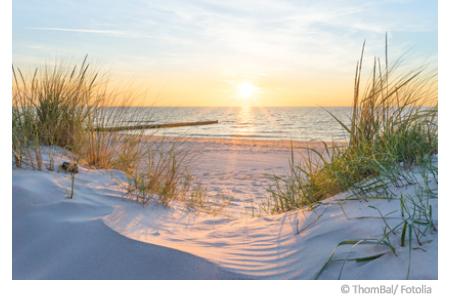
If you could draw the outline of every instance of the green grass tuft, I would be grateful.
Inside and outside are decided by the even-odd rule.
[[[354,88],[354,94],[351,118],[349,123],[339,119],[329,112],[348,134],[347,145],[325,144],[324,150],[308,149],[308,155],[302,163],[295,163],[293,151],[290,163],[290,174],[286,177],[274,177],[273,185],[269,189],[270,196],[266,209],[273,213],[277,213],[312,205],[319,201],[347,190],[351,190],[357,195],[369,196],[371,190],[387,187],[386,182],[377,180],[381,177],[397,184],[406,179],[401,176],[401,169],[420,164],[426,164],[437,151],[438,140],[437,129],[437,112],[436,75],[427,73],[424,69],[410,72],[403,72],[398,75],[398,63],[392,67],[380,65],[380,60],[375,58],[372,73],[372,80],[368,83],[365,94],[361,92],[361,78],[365,43],[356,69]],[[365,184],[370,181],[372,186]]]

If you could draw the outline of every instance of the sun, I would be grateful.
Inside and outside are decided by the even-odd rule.
[[[248,81],[244,82],[241,82],[237,87],[237,95],[240,100],[247,101],[251,99],[251,98],[255,96],[257,89],[255,85],[250,82],[246,82]]]

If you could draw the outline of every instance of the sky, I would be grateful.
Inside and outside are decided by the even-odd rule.
[[[405,64],[412,67],[426,64],[437,69],[437,0],[366,0],[362,1],[340,0],[329,1],[285,0],[270,1],[240,0],[215,1],[209,0],[130,0],[126,1],[104,0],[87,1],[83,0],[14,0],[13,5],[13,64],[25,70],[57,61],[69,64],[80,62],[86,54],[92,64],[109,76],[111,88],[135,94],[136,105],[177,106],[349,106],[352,98],[354,69],[363,43],[366,39],[366,61],[369,69],[374,56],[384,56],[384,34],[388,33],[391,60],[406,54]]]

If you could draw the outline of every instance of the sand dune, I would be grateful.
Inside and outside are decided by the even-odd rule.
[[[90,197],[78,197],[74,201],[65,199],[64,192],[54,183],[55,178],[49,174],[15,170],[13,177],[13,253],[13,279],[237,279],[247,278],[242,275],[234,274],[204,259],[187,253],[157,245],[132,240],[115,232],[104,223],[103,218],[112,212],[114,200],[109,203]]]
[[[245,212],[248,205],[256,205],[258,196],[263,199],[265,191],[263,178],[255,176],[263,171],[276,173],[285,171],[287,149],[259,148],[248,145],[231,145],[202,142],[203,156],[197,167],[198,177],[210,181],[212,189],[229,189],[234,207],[216,215],[190,211],[181,205],[176,205],[170,209],[154,205],[144,208],[123,198],[124,192],[120,183],[124,175],[115,170],[90,170],[82,168],[77,176],[75,198],[69,201],[64,194],[69,185],[69,178],[61,173],[13,169],[13,278],[65,278],[179,279],[183,278],[196,279],[310,279],[315,277],[340,241],[349,239],[380,238],[386,225],[377,211],[368,206],[375,206],[384,215],[390,214],[387,223],[394,224],[401,220],[398,200],[339,201],[339,196],[329,199],[312,211],[306,209],[273,216],[253,216]],[[396,255],[388,253],[373,261],[361,262],[333,263],[321,274],[320,279],[337,279],[340,273],[344,279],[405,279],[408,267],[408,248],[398,246]],[[411,279],[437,279],[437,234],[431,234],[427,243],[412,252]],[[387,251],[383,246],[362,246],[339,249],[337,254],[341,257],[369,255]],[[397,190],[406,194],[416,192],[413,185]],[[431,202],[435,220],[437,226],[437,198]]]

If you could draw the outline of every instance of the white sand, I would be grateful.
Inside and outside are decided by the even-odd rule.
[[[195,213],[176,205],[169,209],[153,205],[145,208],[122,199],[124,191],[119,179],[124,178],[120,172],[112,170],[90,170],[82,168],[77,176],[75,196],[72,200],[66,198],[65,193],[69,186],[69,177],[60,173],[13,169],[13,278],[113,278],[132,279],[136,278],[157,279],[201,278],[208,279],[260,278],[281,279],[312,279],[317,273],[340,241],[352,239],[381,238],[385,225],[377,211],[368,206],[375,206],[384,214],[391,213],[387,221],[392,225],[401,221],[399,200],[345,201],[330,199],[313,211],[303,210],[272,216],[252,217],[249,207],[258,207],[257,202],[265,199],[268,180],[263,174],[285,173],[290,150],[284,146],[276,147],[272,144],[248,143],[236,144],[210,141],[189,141],[203,151],[196,168],[196,174],[211,190],[211,195],[227,193],[232,203],[231,209],[214,216],[202,213]],[[321,279],[337,279],[341,271],[344,279],[405,279],[408,267],[408,247],[400,247],[398,235],[390,241],[396,246],[397,255],[390,253],[370,262],[347,262],[342,269],[342,263],[334,263],[322,274]],[[437,233],[428,235],[422,247],[412,251],[410,279],[437,279]],[[343,247],[337,253],[338,257],[357,257],[386,252],[385,246]],[[416,186],[408,186],[397,191],[413,195]],[[437,198],[432,202],[434,222],[437,227]]]
[[[77,183],[77,196],[72,200],[66,199],[61,175],[21,170],[14,170],[13,175],[13,279],[234,279],[243,277],[231,273],[204,259],[187,253],[152,244],[132,240],[117,233],[105,224],[104,219],[124,203],[108,192],[107,188],[103,190],[100,185],[109,180],[108,175],[100,172],[89,172],[82,170]],[[92,186],[92,177],[97,177],[96,186]]]

